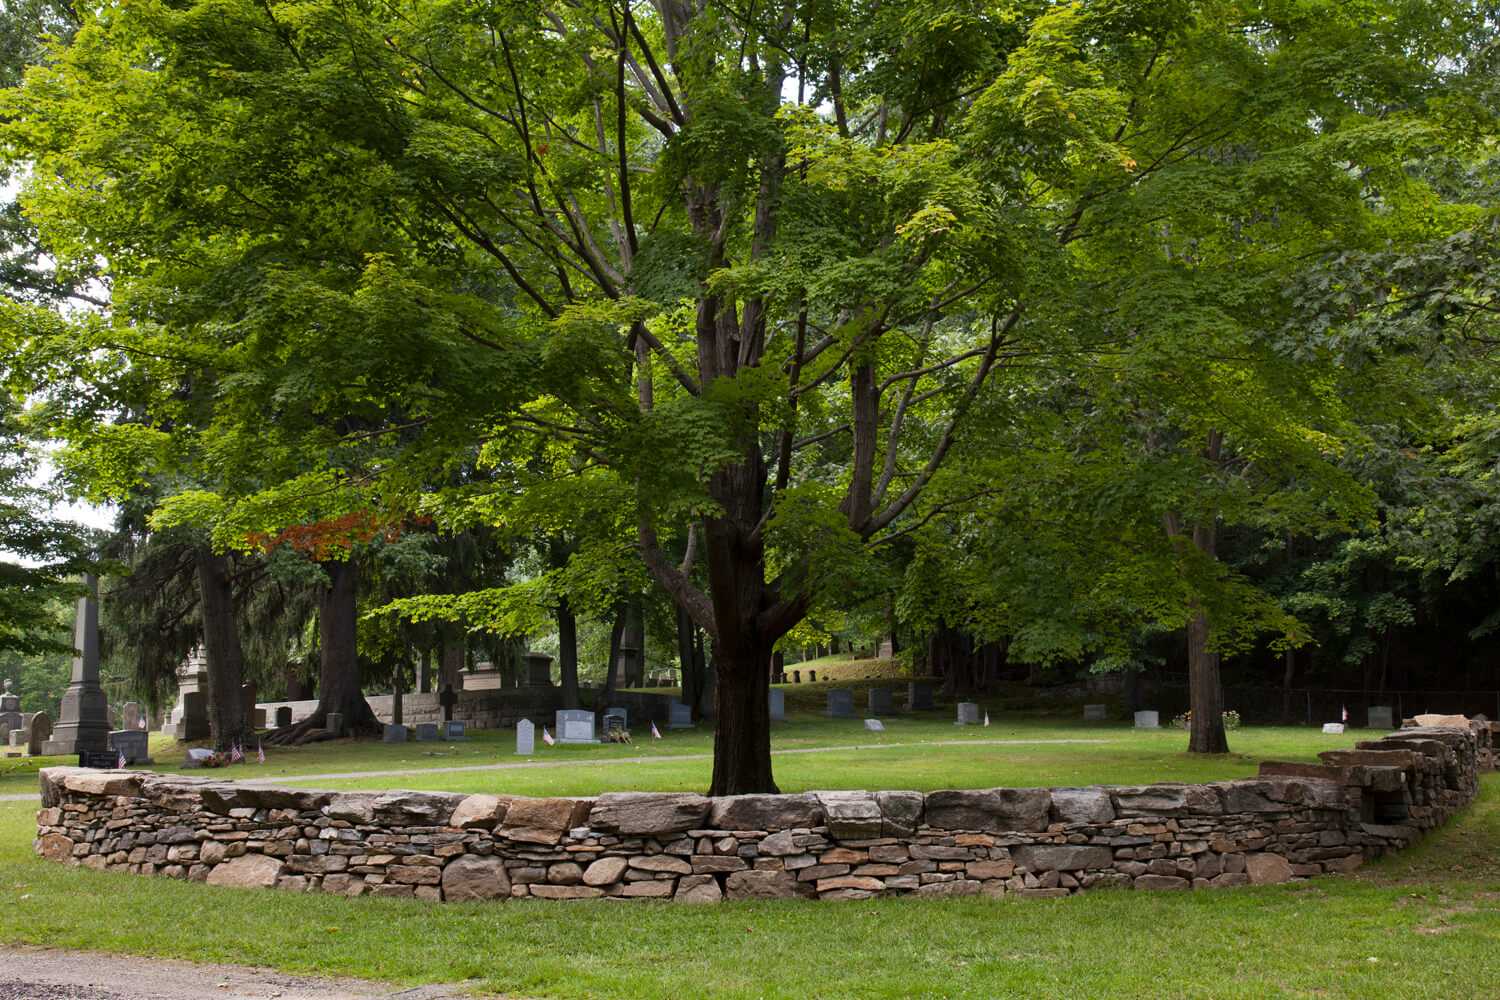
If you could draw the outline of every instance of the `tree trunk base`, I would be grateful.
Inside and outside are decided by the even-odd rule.
[[[328,711],[320,707],[306,718],[290,726],[269,731],[261,740],[262,744],[274,746],[299,746],[307,743],[340,738],[339,734],[330,733],[326,729]],[[366,703],[361,702],[363,711],[346,715],[346,725],[353,735],[381,735],[382,725]]]

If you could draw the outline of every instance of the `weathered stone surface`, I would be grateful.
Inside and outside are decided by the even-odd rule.
[[[1468,728],[1470,723],[1468,717],[1461,715],[1424,714],[1415,716],[1414,720],[1419,727]]]
[[[923,820],[924,804],[925,797],[921,792],[907,791],[883,791],[875,793],[883,820],[881,837],[911,837]]]
[[[357,824],[368,824],[373,821],[375,809],[375,800],[380,793],[372,792],[350,792],[337,794],[324,808],[324,812],[331,818]]]
[[[1253,853],[1245,855],[1246,872],[1253,884],[1273,884],[1288,881],[1292,876],[1289,862],[1282,856],[1271,853]]]
[[[605,894],[602,889],[579,885],[568,886],[544,884],[537,884],[529,887],[530,894],[536,897],[551,899],[580,899],[601,897]]]
[[[214,867],[207,877],[207,884],[243,888],[261,887],[268,888],[275,886],[283,870],[283,864],[275,858],[259,854],[246,854],[239,857],[228,860]]]
[[[1348,777],[1348,769],[1344,767],[1296,762],[1270,761],[1262,761],[1259,766],[1259,776],[1278,776],[1312,778],[1321,778],[1342,783]]]
[[[632,882],[624,885],[620,891],[623,896],[629,898],[659,898],[671,896],[675,893],[675,879]]]
[[[805,853],[806,848],[796,843],[796,835],[788,829],[770,835],[762,839],[759,846],[759,854],[769,856],[780,857]]]
[[[708,828],[720,830],[762,830],[771,831],[818,826],[822,824],[823,812],[816,799],[809,795],[775,795],[754,794],[713,798],[708,818]]]
[[[563,862],[549,866],[547,881],[552,884],[572,885],[583,883],[583,870],[580,865],[572,862]]]
[[[1014,861],[996,860],[982,861],[967,863],[965,871],[969,878],[982,880],[1011,877],[1014,872],[1015,865]]]
[[[1282,812],[1293,806],[1338,809],[1347,808],[1347,791],[1342,783],[1322,779],[1279,776],[1265,776],[1205,786],[1218,789],[1223,798],[1223,811],[1227,814],[1265,812]]]
[[[338,793],[326,790],[317,790],[265,785],[239,785],[235,793],[241,805],[251,808],[284,809],[307,811],[323,809]]]
[[[1100,846],[1039,844],[1015,845],[1010,850],[1013,861],[1033,872],[1056,871],[1069,871],[1112,867],[1113,853],[1111,848]]]
[[[1050,788],[1052,814],[1059,823],[1106,824],[1116,818],[1113,802],[1109,793],[1104,787],[1095,786],[1087,788]]]
[[[652,856],[638,857],[630,859],[630,867],[655,873],[662,872],[677,874],[688,874],[693,871],[691,864],[678,857],[664,854]]]
[[[736,856],[710,856],[696,855],[691,858],[691,869],[694,874],[724,873],[743,870],[749,867],[744,860]]]
[[[884,892],[885,884],[883,880],[878,878],[849,875],[817,880],[817,889],[820,893],[843,889],[854,889],[875,892]]]
[[[75,769],[74,772],[64,777],[63,784],[67,791],[91,795],[134,796],[140,792],[142,779],[136,772],[98,771],[90,769]]]
[[[588,817],[588,824],[595,829],[627,835],[642,835],[657,836],[701,827],[709,810],[710,800],[698,794],[680,793],[610,792],[599,796]]]
[[[1326,872],[1350,872],[1355,870],[1363,864],[1363,856],[1356,853],[1342,857],[1326,858],[1321,861],[1322,869]]]
[[[863,791],[819,791],[812,793],[823,810],[830,836],[837,840],[878,839],[882,835],[883,821],[881,809],[874,795]]]
[[[441,871],[441,885],[443,898],[449,901],[506,899],[511,895],[511,882],[504,867],[502,859],[494,856],[486,857],[464,855],[451,859]]]
[[[799,896],[810,897],[816,893],[812,883],[799,882],[794,873],[782,871],[751,871],[731,872],[725,880],[725,896],[731,900],[754,898],[791,898]]]
[[[983,790],[946,790],[927,793],[924,804],[924,824],[935,829],[1005,831],[1038,831],[1046,829],[1050,807],[1050,795],[1047,789],[1039,788],[1010,789],[998,788]]]
[[[1151,874],[1137,876],[1133,882],[1133,887],[1142,890],[1177,889],[1186,889],[1191,888],[1190,880],[1182,877]]]
[[[908,895],[920,898],[942,898],[979,895],[983,887],[982,882],[969,880],[956,880],[954,881],[933,883],[921,886]]]
[[[1411,768],[1415,765],[1416,756],[1410,749],[1372,750],[1333,750],[1320,752],[1317,756],[1327,765],[1338,766],[1365,765],[1378,765]]]
[[[1211,786],[1176,784],[1158,784],[1149,786],[1117,787],[1110,789],[1117,817],[1172,817],[1192,814],[1203,815],[1218,815],[1223,811],[1218,795]]]
[[[605,886],[620,881],[629,865],[628,859],[620,857],[600,858],[588,866],[583,875],[583,883],[590,886]]]
[[[378,794],[374,804],[375,819],[381,823],[437,826],[446,824],[455,809],[467,796],[459,793],[397,790]]]
[[[1213,888],[1227,888],[1244,886],[1252,883],[1249,875],[1242,872],[1237,873],[1225,872],[1211,879],[1210,883]]]
[[[61,834],[50,833],[42,836],[39,843],[38,851],[46,860],[54,862],[68,862],[73,856],[73,851],[75,844],[73,840]]]
[[[592,806],[592,800],[564,798],[516,798],[511,804],[497,833],[510,840],[543,844],[559,844],[565,831],[584,823]]]
[[[487,794],[470,794],[457,804],[447,822],[449,826],[458,829],[479,829],[492,830],[503,822],[510,805],[515,797]]]
[[[686,903],[719,903],[724,895],[716,880],[711,876],[685,876],[679,879],[673,902]]]

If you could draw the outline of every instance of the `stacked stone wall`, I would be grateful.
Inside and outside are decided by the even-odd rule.
[[[591,799],[403,791],[341,792],[244,785],[200,777],[62,768],[44,770],[35,850],[50,860],[95,868],[243,886],[447,900],[649,898],[704,902],[749,898],[867,898],[875,896],[1062,895],[1102,885],[1143,889],[1224,887],[1341,872],[1413,842],[1475,799],[1480,758],[1492,758],[1492,730],[1483,724],[1472,728],[1415,728],[1322,756],[1323,765],[1265,763],[1257,778],[1214,783],[916,792],[825,792],[709,798],[687,793],[607,793]]]

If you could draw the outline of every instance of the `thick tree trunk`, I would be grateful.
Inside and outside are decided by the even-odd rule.
[[[313,713],[299,723],[269,735],[266,742],[281,744],[295,743],[326,727],[328,712],[343,713],[345,729],[356,732],[377,733],[381,725],[363,695],[361,666],[357,654],[357,561],[350,559],[320,563],[330,581],[318,586],[318,620],[320,639],[319,702]]]
[[[737,643],[717,645],[715,652],[717,667],[716,720],[713,775],[708,795],[715,796],[751,793],[774,793],[779,791],[773,777],[770,751],[769,672],[767,668],[772,643],[753,636],[740,636]]]
[[[464,641],[445,641],[442,650],[440,681],[437,686],[440,693],[444,689],[450,689],[456,693],[463,689],[464,667],[467,650]]]
[[[1223,721],[1223,704],[1220,677],[1220,656],[1213,647],[1210,626],[1206,613],[1200,610],[1189,623],[1187,631],[1188,645],[1188,669],[1191,710],[1189,752],[1220,754],[1229,752]],[[1216,532],[1212,525],[1196,527],[1192,533],[1192,544],[1205,555],[1213,558],[1216,553]]]
[[[595,713],[601,713],[609,707],[608,702],[612,700],[617,686],[617,663],[620,653],[622,637],[626,624],[627,605],[623,602],[616,602],[614,609],[615,619],[611,630],[604,684],[593,706]]]
[[[682,703],[690,707],[695,707],[700,683],[695,641],[697,629],[691,617],[684,609],[677,608],[677,643],[680,671]]]
[[[563,708],[571,710],[581,708],[578,674],[578,660],[576,618],[566,596],[559,596],[556,614],[559,637],[558,661],[563,702]]]
[[[200,592],[200,605],[209,683],[209,717],[213,750],[227,753],[232,745],[254,746],[258,740],[255,731],[245,712],[242,695],[243,677],[242,656],[226,557],[207,546],[201,546],[195,551]]]

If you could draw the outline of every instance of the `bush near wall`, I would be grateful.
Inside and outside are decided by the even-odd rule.
[[[1062,895],[1102,885],[1145,889],[1230,887],[1344,871],[1411,843],[1475,800],[1479,769],[1494,766],[1492,723],[1467,727],[1411,727],[1349,750],[1324,752],[1322,765],[1266,762],[1256,778],[1200,785],[810,793],[712,798],[683,793],[607,793],[594,798],[547,798],[406,791],[343,792],[242,785],[213,779],[139,772],[53,768],[42,771],[36,852],[56,862],[227,885],[448,900],[656,898],[688,902],[789,897],[840,899],[880,896]]]

